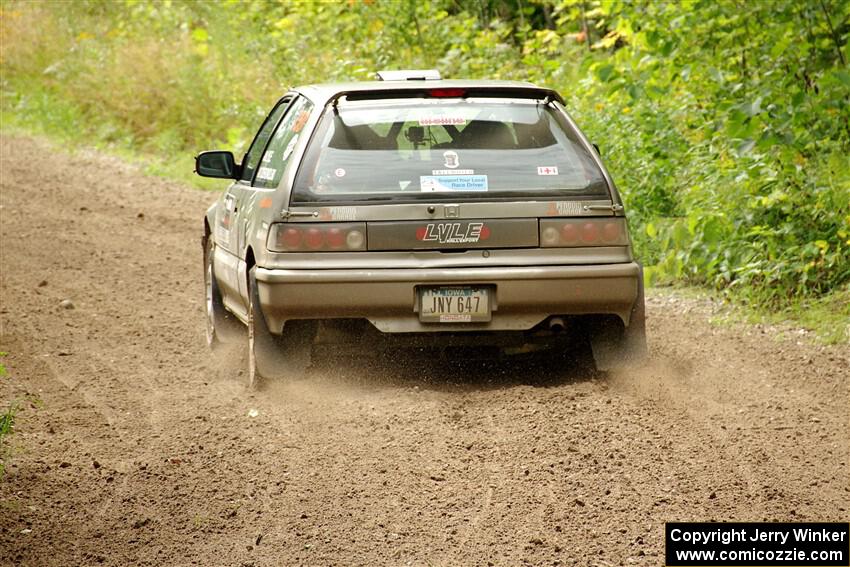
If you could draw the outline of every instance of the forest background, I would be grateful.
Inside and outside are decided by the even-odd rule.
[[[600,150],[626,201],[637,252],[646,265],[650,284],[681,283],[712,290],[761,317],[788,318],[816,329],[829,342],[850,342],[850,2],[842,0],[684,0],[680,1],[522,0],[195,1],[77,0],[73,2],[1,0],[0,9],[0,115],[3,130],[45,135],[69,147],[96,146],[140,161],[152,172],[209,187],[209,181],[191,176],[192,156],[204,148],[243,151],[265,114],[289,86],[317,82],[372,79],[377,69],[438,68],[444,77],[527,80],[554,88],[567,98],[569,111]]]

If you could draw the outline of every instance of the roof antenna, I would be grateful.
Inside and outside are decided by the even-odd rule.
[[[421,70],[381,70],[376,73],[378,80],[383,81],[405,81],[418,80],[422,81],[433,80],[442,80],[439,71],[435,69]]]

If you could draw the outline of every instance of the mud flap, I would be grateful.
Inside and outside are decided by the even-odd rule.
[[[311,350],[316,334],[316,326],[314,321],[290,321],[285,324],[282,334],[278,335],[271,333],[261,308],[254,267],[250,272],[249,341],[249,385],[253,387],[259,386],[260,379],[269,379],[278,380],[286,378],[294,379],[302,376],[311,362]]]
[[[626,328],[619,319],[594,327],[590,334],[591,346],[597,369],[602,370],[609,370],[632,364],[639,364],[644,361],[647,355],[645,301],[643,271],[642,265],[639,272],[638,293],[631,311],[630,324]]]

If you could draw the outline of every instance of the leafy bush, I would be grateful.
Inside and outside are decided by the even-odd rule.
[[[694,2],[687,11],[674,4],[652,3],[616,14],[597,14],[614,18],[605,38],[626,43],[609,57],[588,65],[598,79],[592,87],[595,96],[618,109],[593,125],[615,142],[611,156],[635,213],[645,224],[644,250],[656,262],[650,273],[655,278],[685,280],[728,290],[752,302],[778,307],[795,297],[818,296],[850,282],[850,162],[847,157],[850,144],[849,75],[846,62],[849,10],[847,4],[779,2],[753,3],[735,11],[724,2]],[[841,23],[843,36],[836,32],[831,18]],[[797,41],[802,26],[807,32],[807,40]],[[618,132],[637,132],[625,139]]]

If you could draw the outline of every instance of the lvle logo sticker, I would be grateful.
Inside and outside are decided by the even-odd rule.
[[[442,244],[455,243],[477,243],[482,238],[486,239],[489,235],[489,229],[482,223],[468,223],[464,228],[463,223],[430,223],[425,226],[417,229],[416,236],[418,240],[428,242],[437,242]]]

